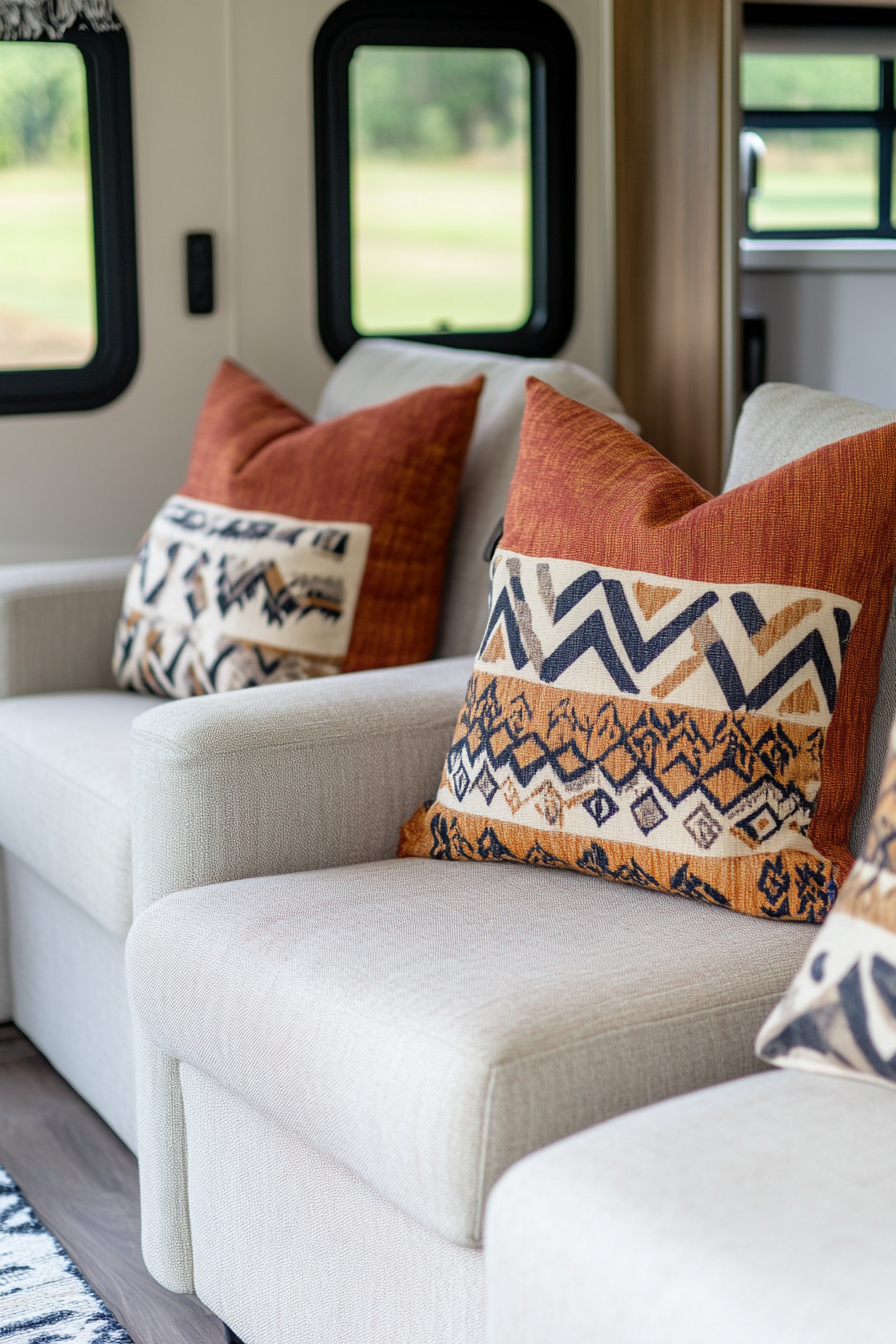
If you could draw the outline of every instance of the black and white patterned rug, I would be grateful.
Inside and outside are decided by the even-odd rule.
[[[0,1341],[18,1344],[131,1344],[130,1337],[87,1283],[60,1244],[44,1227],[4,1168],[0,1167]]]

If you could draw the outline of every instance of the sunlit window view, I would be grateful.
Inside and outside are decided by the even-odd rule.
[[[887,153],[894,122],[892,100],[881,102],[887,74],[891,79],[892,63],[871,55],[774,54],[746,53],[742,61],[742,101],[752,149],[756,156],[754,189],[749,194],[746,219],[751,233],[794,233],[891,234],[891,211],[889,182],[881,182],[881,149]]]
[[[362,334],[514,330],[528,321],[532,304],[531,191],[529,65],[523,54],[516,50],[362,46],[353,54],[350,71],[352,179],[351,191],[353,322]]]
[[[0,42],[0,367],[7,370],[76,367],[87,364],[96,348],[95,286],[85,64],[80,51],[70,43]]]
[[[880,92],[879,59],[872,55],[838,55],[747,53],[742,57],[741,92],[743,106],[754,109],[831,110],[874,110],[879,106]]]
[[[766,151],[760,170],[760,190],[751,198],[749,220],[751,228],[758,231],[813,229],[873,229],[877,227],[879,197],[878,136],[876,132],[863,130],[795,131],[765,130],[762,135]]]

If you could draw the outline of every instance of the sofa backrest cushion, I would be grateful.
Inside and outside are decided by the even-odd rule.
[[[769,383],[759,387],[745,402],[736,431],[724,492],[733,489],[826,444],[894,422],[896,412],[839,395],[788,384]],[[878,696],[867,744],[865,778],[861,797],[853,819],[850,846],[854,855],[862,852],[881,781],[891,724],[896,712],[896,606],[894,602],[882,653]],[[812,501],[807,499],[805,508],[812,509]]]
[[[489,569],[482,556],[484,544],[504,511],[517,456],[524,407],[526,378],[532,374],[572,398],[605,413],[637,433],[638,426],[627,414],[612,389],[598,376],[577,365],[561,360],[533,360],[386,339],[360,341],[335,369],[323,392],[316,416],[319,422],[437,383],[460,383],[482,373],[486,378],[462,481],[454,530],[449,546],[440,630],[435,649],[436,658],[475,654],[488,613]]]

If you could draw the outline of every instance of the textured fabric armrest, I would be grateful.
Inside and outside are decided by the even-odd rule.
[[[119,617],[127,574],[133,557],[0,567],[0,697],[106,688],[113,686],[111,664],[116,624]]]
[[[133,725],[133,835],[135,916],[160,896],[193,887],[254,876],[318,869],[394,857],[401,825],[425,800],[433,798],[472,666],[466,657],[399,668],[354,674],[174,702],[141,715]]]

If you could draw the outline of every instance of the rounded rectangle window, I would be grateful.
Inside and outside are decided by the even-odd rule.
[[[128,42],[123,28],[99,32],[77,23],[61,38],[0,42],[0,415],[94,409],[117,397],[133,378],[139,354],[135,215]]]
[[[347,0],[323,23],[314,50],[319,328],[328,353],[339,359],[360,336],[403,336],[430,342],[533,355],[555,354],[570,333],[574,311],[576,182],[576,48],[567,23],[543,0],[527,0],[491,11],[469,0],[433,0],[424,7],[399,0]]]

